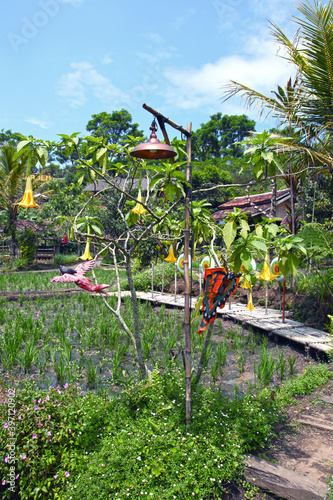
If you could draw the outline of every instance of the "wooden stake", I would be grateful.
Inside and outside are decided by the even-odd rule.
[[[152,264],[152,275],[151,290],[151,296],[153,300],[154,294],[153,290],[154,286],[154,264]]]
[[[185,409],[186,413],[185,418],[187,427],[190,425],[192,401],[191,396],[191,339],[190,316],[190,300],[191,290],[189,268],[189,256],[190,234],[190,210],[191,188],[187,186],[186,189],[184,227],[184,262],[185,300],[185,313],[184,317],[185,337],[185,352],[186,368],[185,373],[186,395]],[[187,156],[186,175],[186,180],[189,184],[191,181],[191,131],[192,125],[189,121],[187,125],[187,131],[188,131],[186,147]]]
[[[177,263],[175,263],[175,281],[174,286],[175,284],[174,289],[175,289],[174,292],[174,299],[176,303],[177,299]]]
[[[283,284],[283,304],[282,309],[283,307],[282,314],[282,322],[285,323],[285,301],[286,285],[286,280],[284,277]]]
[[[266,279],[265,284],[265,312],[266,316],[268,314],[267,310],[268,302],[268,282]]]
[[[165,261],[163,260],[162,276],[162,288],[161,293],[163,296],[164,290],[164,282],[165,266]]]

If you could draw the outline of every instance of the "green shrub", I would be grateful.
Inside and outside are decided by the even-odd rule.
[[[20,488],[21,500],[63,498],[63,492],[74,468],[78,469],[83,468],[87,456],[83,454],[86,449],[93,449],[98,441],[99,430],[104,421],[108,416],[108,407],[103,407],[103,401],[99,400],[99,404],[94,394],[90,393],[80,398],[81,390],[78,385],[52,388],[45,390],[37,389],[32,376],[20,386],[14,384],[2,385],[3,404],[0,405],[0,420],[2,424],[0,430],[0,441],[3,445],[0,452],[0,498],[11,498],[9,489],[8,478],[9,468],[12,464],[10,451],[7,447],[10,443],[12,431],[15,439],[15,473],[17,477],[16,481],[15,490]],[[8,400],[14,404],[15,416],[10,416],[9,411]]]
[[[326,382],[333,375],[325,365],[307,367],[303,375],[277,387],[275,391],[266,388],[259,392],[250,392],[231,401],[218,392],[207,388],[198,388],[192,392],[192,421],[189,427],[185,427],[185,402],[183,372],[171,361],[164,372],[154,371],[150,381],[128,382],[121,394],[111,399],[107,395],[83,394],[77,385],[68,385],[44,390],[37,388],[32,377],[20,385],[12,382],[2,385],[2,403],[0,407],[0,418],[5,424],[0,426],[0,442],[5,444],[0,451],[0,498],[10,498],[8,479],[11,456],[8,446],[11,431],[15,433],[15,456],[16,492],[19,486],[22,500],[39,499],[68,500],[72,499],[99,500],[110,498],[151,498],[184,500],[189,498],[208,499],[215,494],[220,495],[229,482],[241,476],[244,453],[262,448],[274,436],[274,423],[281,418],[283,408],[294,401],[295,396],[307,393]],[[13,399],[16,412],[9,420],[9,404]],[[15,394],[11,401],[8,389],[15,387]]]
[[[23,232],[19,232],[18,237],[19,246],[20,250],[21,257],[25,259],[28,263],[32,263],[36,257],[37,245],[37,239],[35,234],[33,230],[25,228]]]
[[[141,271],[134,273],[133,277],[135,289],[138,291],[147,291],[151,289],[152,279],[152,266]],[[162,289],[162,283],[163,263],[159,263],[154,265],[154,290],[158,291]],[[175,268],[174,264],[170,263],[165,263],[164,287],[174,279]],[[126,279],[121,280],[121,290],[129,290],[128,282],[126,277]]]
[[[64,265],[71,264],[75,263],[78,259],[77,253],[73,253],[71,254],[56,254],[54,260],[55,264],[59,265],[62,264]]]

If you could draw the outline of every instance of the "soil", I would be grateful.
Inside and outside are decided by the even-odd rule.
[[[332,404],[325,402],[320,398],[327,396],[333,397],[333,381],[331,380],[323,387],[317,389],[309,395],[298,397],[298,403],[288,408],[285,422],[276,426],[277,438],[260,454],[261,458],[297,473],[311,480],[316,487],[326,485],[333,476],[333,430],[319,429],[312,425],[299,424],[299,420],[317,421],[324,422],[333,429]],[[232,484],[229,493],[221,496],[222,500],[244,500],[248,498],[255,500],[276,500],[280,498],[269,492],[260,489],[256,495],[253,489],[253,495],[249,497],[240,480],[240,484]],[[323,500],[328,497],[323,495]]]

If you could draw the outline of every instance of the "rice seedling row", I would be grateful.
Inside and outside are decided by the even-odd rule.
[[[76,382],[85,389],[110,390],[116,391],[129,380],[139,375],[133,354],[132,344],[115,317],[109,312],[100,298],[81,293],[69,298],[64,296],[33,301],[25,299],[21,305],[2,300],[0,311],[0,369],[3,375],[10,372],[21,378],[34,375],[41,387]],[[250,331],[244,331],[235,325],[227,330],[219,319],[215,325],[214,332],[205,360],[205,369],[202,379],[203,384],[216,384],[228,393],[245,391],[248,385],[268,385],[277,380],[282,380],[298,371],[303,358],[300,354],[293,353],[290,349],[280,349],[265,339],[259,339]],[[144,357],[150,371],[156,366],[165,370],[169,363],[176,363],[183,370],[183,312],[167,309],[163,306],[155,308],[148,302],[139,304],[139,319],[142,333]],[[197,334],[198,320],[192,326],[193,375],[203,347],[203,340]],[[132,316],[129,298],[123,302],[123,316],[131,329]],[[110,303],[114,306],[116,299],[109,298]]]

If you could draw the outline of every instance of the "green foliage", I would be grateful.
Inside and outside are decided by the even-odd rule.
[[[282,163],[280,158],[276,151],[277,143],[283,141],[290,139],[283,136],[279,136],[275,134],[270,134],[267,130],[262,133],[253,135],[240,143],[249,147],[245,152],[247,156],[248,165],[251,165],[255,179],[260,180],[264,177],[270,176],[275,177],[279,171],[279,173],[283,173]]]
[[[225,218],[226,222],[223,228],[223,238],[227,249],[228,261],[232,267],[233,271],[236,273],[240,271],[242,264],[246,271],[246,278],[248,282],[252,279],[249,273],[249,269],[251,261],[251,255],[254,253],[265,254],[267,251],[267,241],[264,237],[264,232],[259,233],[258,226],[252,232],[248,223],[247,215],[238,208],[236,208]]]
[[[204,200],[210,203],[213,210],[217,210],[218,206],[235,196],[235,189],[231,188],[216,188],[217,185],[233,183],[233,176],[230,172],[234,163],[236,163],[236,159],[232,157],[228,157],[224,159],[217,159],[207,160],[203,162],[192,162],[192,187],[193,191],[214,187],[211,191],[193,193],[193,200]]]
[[[278,251],[279,262],[279,266],[282,274],[286,277],[290,274],[296,277],[296,275],[300,260],[297,254],[302,254],[305,256],[307,253],[303,240],[300,236],[294,236],[290,234],[284,235],[282,232],[282,235],[274,240],[274,245]]]
[[[302,238],[307,248],[307,252],[309,257],[316,262],[320,262],[329,257],[333,260],[333,233],[332,229],[325,226],[325,225],[315,223],[313,224],[307,224],[304,229],[299,232],[298,236]]]
[[[32,376],[19,386],[11,383],[6,384],[2,383],[3,394],[8,394],[9,389],[14,390],[15,418],[15,426],[16,474],[19,474],[19,483],[22,500],[50,498],[63,498],[63,492],[76,464],[78,468],[83,467],[87,457],[83,455],[85,450],[93,447],[102,424],[107,414],[107,408],[99,414],[96,410],[96,398],[92,393],[80,398],[81,390],[79,386],[51,387],[46,390],[37,389]],[[8,468],[11,463],[10,452],[4,447],[2,451],[0,474],[8,485]],[[0,438],[2,443],[8,443],[10,425],[2,425],[0,431]],[[2,404],[0,410],[1,422],[8,422],[8,406]],[[10,498],[10,491],[2,491],[2,498]]]
[[[131,114],[126,109],[122,109],[119,111],[113,111],[112,113],[102,112],[97,114],[93,114],[86,127],[89,132],[91,132],[94,137],[101,137],[106,138],[108,144],[115,144],[127,136],[131,135],[136,137],[145,135],[142,131],[138,130],[138,124],[132,122]]]
[[[160,255],[160,253],[156,246],[152,240],[148,239],[141,242],[137,249],[135,253],[138,257],[141,265],[146,267],[151,265],[152,261],[155,261]]]
[[[219,158],[228,155],[236,157],[242,155],[243,149],[237,143],[243,139],[248,135],[249,131],[254,130],[255,126],[255,122],[244,115],[239,116],[235,115],[230,116],[217,113],[210,117],[209,123],[202,124],[198,130],[193,133],[192,139],[193,159],[203,161],[213,158]]]
[[[147,291],[151,289],[152,273],[151,267],[135,273],[133,277],[135,288],[138,291]],[[162,286],[162,272],[163,266],[162,261],[154,266],[154,290],[161,290]],[[165,282],[164,286],[174,278],[175,269],[174,264],[169,263],[165,263],[165,274],[164,278]],[[128,290],[129,288],[126,278],[121,281],[121,290]]]
[[[37,245],[37,239],[36,235],[32,229],[25,228],[24,231],[19,232],[18,235],[19,247],[21,255],[28,263],[32,263],[36,257]]]
[[[55,255],[54,260],[55,264],[59,265],[62,264],[64,265],[73,264],[78,260],[78,256],[77,253],[74,253],[70,254],[57,254]]]

